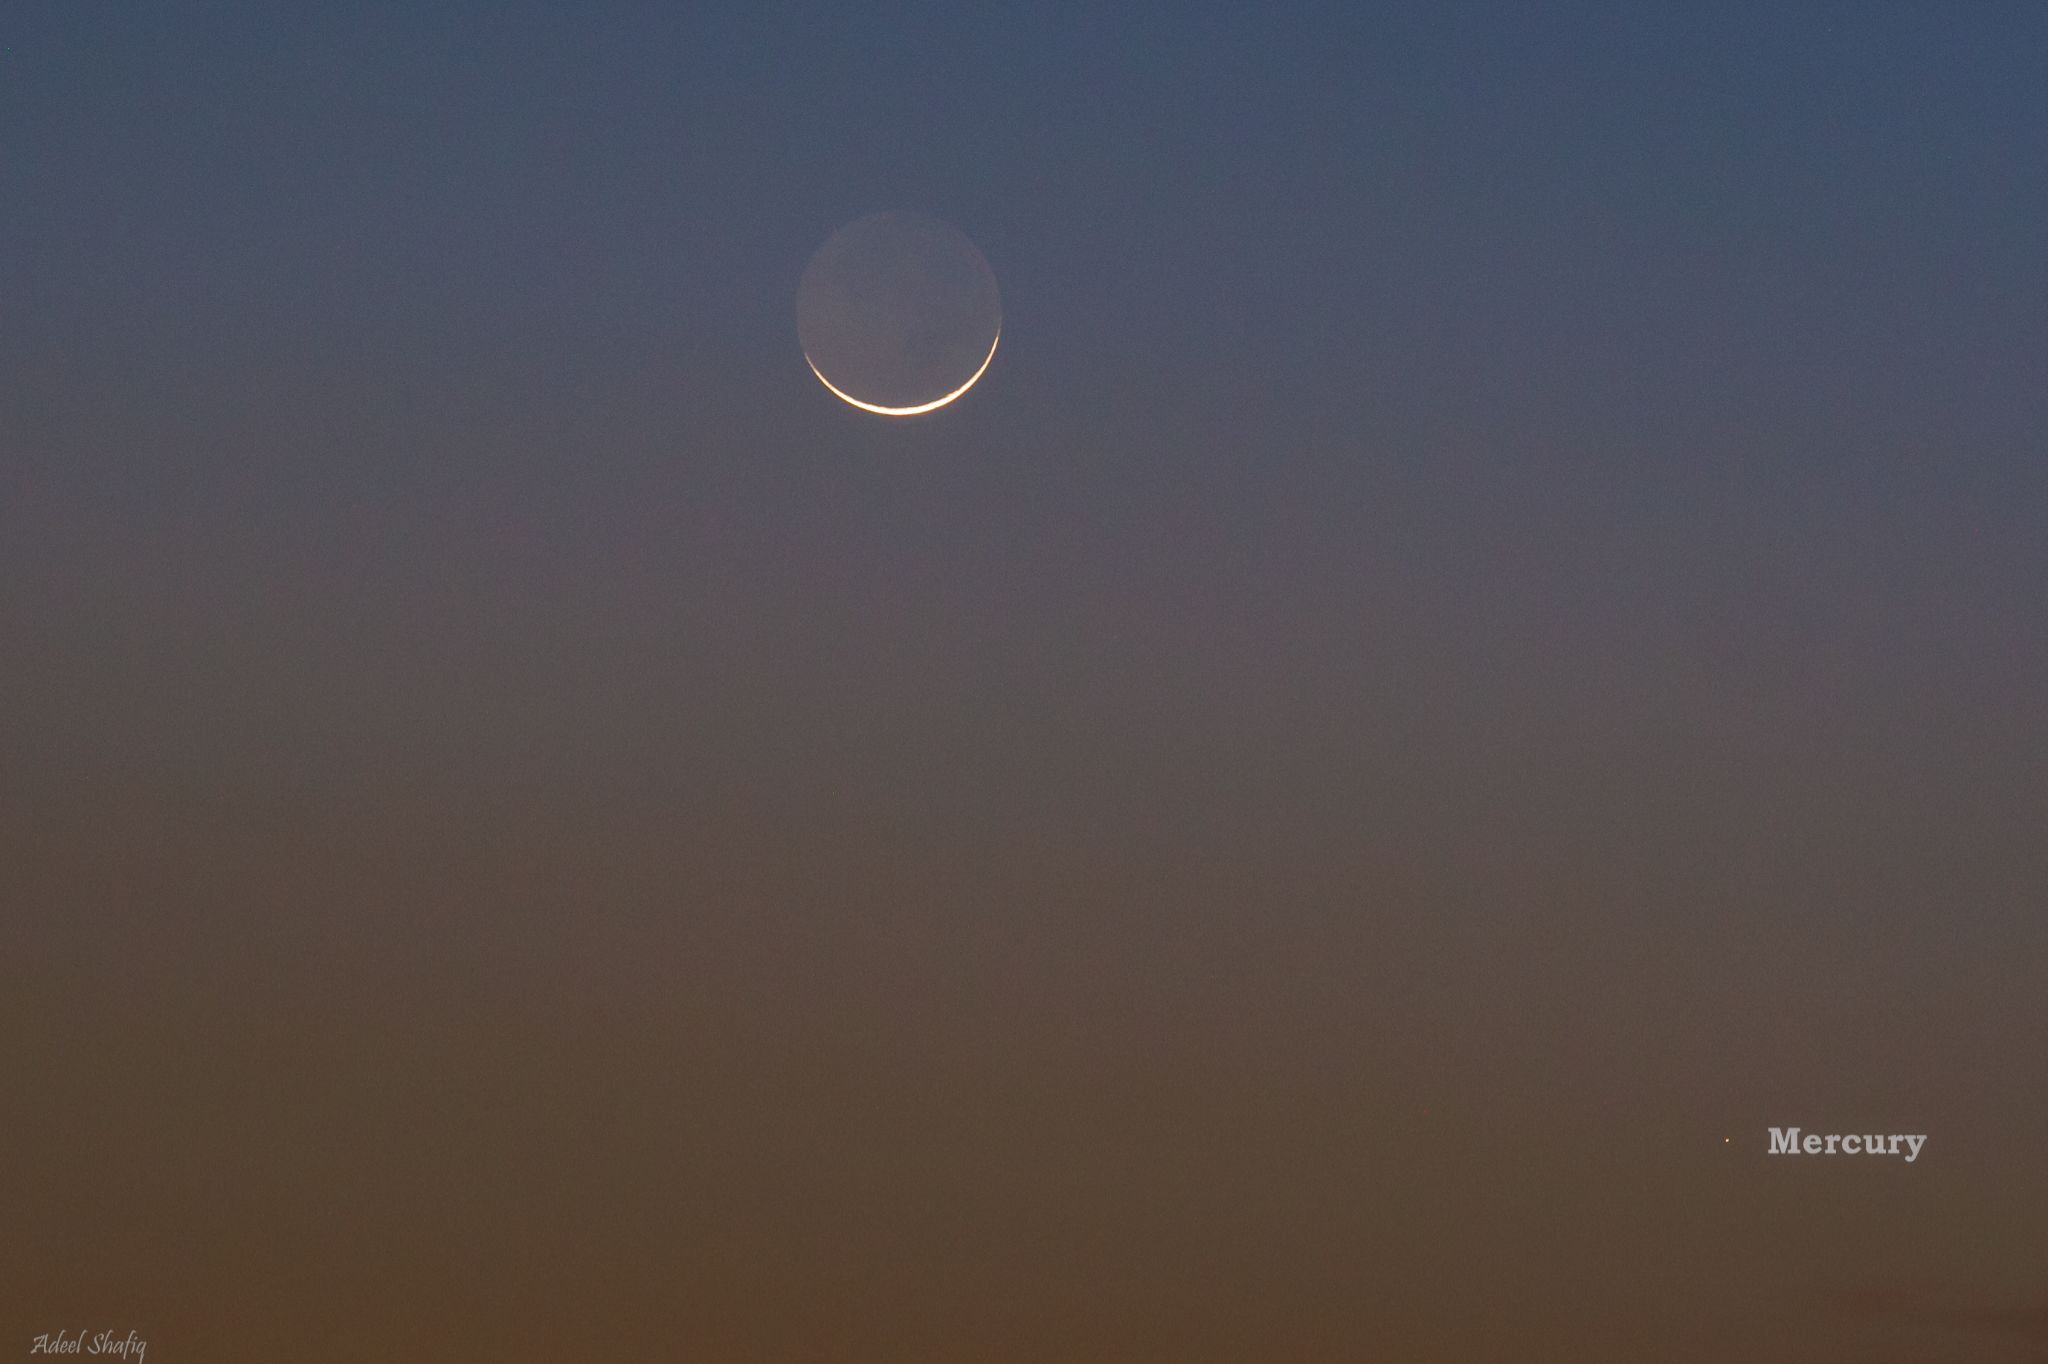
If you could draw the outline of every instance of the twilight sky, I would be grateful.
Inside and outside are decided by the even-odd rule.
[[[2041,1364],[2048,1346],[2048,11],[2035,4],[859,6],[11,0],[0,13],[0,1216],[0,1356],[47,1332],[138,1332],[152,1361],[607,1360],[1157,1364]],[[843,223],[888,207],[941,217],[978,243],[1003,288],[1002,353],[960,404],[907,422],[855,413],[815,383],[795,343],[794,292],[809,254]],[[1767,1155],[1769,1127],[1928,1135],[1918,1160]]]

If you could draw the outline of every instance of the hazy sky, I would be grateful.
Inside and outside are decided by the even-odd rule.
[[[156,1361],[511,1360],[1920,1364],[2048,1361],[2048,9],[2012,4],[860,6],[13,0],[0,12],[0,979],[0,1353],[52,1331],[138,1331]],[[888,207],[938,216],[976,241],[1003,289],[1002,353],[961,403],[910,422],[856,413],[817,385],[795,343],[796,281],[833,229]],[[1928,1135],[1918,1160],[1767,1155],[1768,1126]]]

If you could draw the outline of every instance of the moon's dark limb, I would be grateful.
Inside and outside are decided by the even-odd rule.
[[[883,212],[857,220],[832,235],[811,260],[802,277],[797,296],[797,330],[806,359],[826,386],[855,405],[891,414],[927,410],[963,393],[990,361],[1001,328],[1000,298],[994,276],[983,256],[963,234],[938,220],[907,212]]]

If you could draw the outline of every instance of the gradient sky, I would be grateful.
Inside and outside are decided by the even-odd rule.
[[[2048,17],[2039,4],[858,6],[11,0],[0,17],[0,1353],[52,1331],[138,1331],[152,1361],[593,1360],[1307,1364],[2011,1364],[2048,1360]],[[892,423],[839,404],[807,373],[794,338],[796,280],[835,227],[886,207],[939,216],[977,241],[1004,289],[1003,351],[974,393],[938,415]],[[1767,1125],[1929,1134],[1917,1162],[1768,1157]]]

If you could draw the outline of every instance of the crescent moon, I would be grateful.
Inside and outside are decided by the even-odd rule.
[[[889,416],[911,416],[935,411],[955,401],[969,391],[982,376],[991,363],[1000,339],[998,331],[985,358],[978,369],[958,388],[931,402],[907,407],[888,407],[865,402],[838,388],[820,372],[814,362],[805,354],[806,363],[821,383],[836,396],[851,405],[871,413]]]

